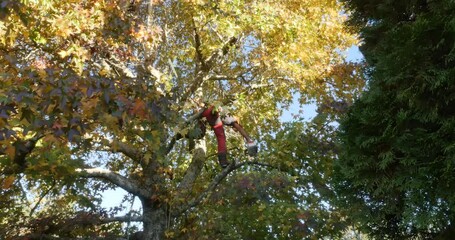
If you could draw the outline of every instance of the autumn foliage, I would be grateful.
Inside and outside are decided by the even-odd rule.
[[[355,36],[344,28],[345,16],[340,14],[342,7],[338,1],[179,1],[167,0],[159,1],[94,0],[74,1],[32,0],[28,1],[2,0],[0,6],[0,139],[1,200],[0,226],[13,222],[21,223],[15,227],[0,227],[3,236],[50,236],[71,237],[116,234],[126,236],[117,222],[142,221],[143,239],[171,238],[184,234],[203,234],[207,237],[227,228],[223,225],[212,225],[212,232],[203,231],[190,221],[223,206],[259,204],[258,213],[271,206],[269,214],[286,211],[288,216],[280,220],[277,232],[281,236],[298,237],[329,233],[313,231],[314,227],[297,224],[309,214],[302,214],[300,201],[289,197],[295,189],[291,168],[301,166],[292,153],[285,158],[277,158],[275,134],[283,129],[279,117],[297,95],[301,104],[313,102],[326,106],[327,119],[333,119],[337,113],[336,102],[349,105],[362,86],[361,74],[357,65],[344,62],[343,51],[357,42]],[[222,171],[216,164],[214,141],[211,135],[196,143],[196,148],[190,152],[188,140],[177,140],[194,129],[195,110],[201,101],[220,106],[240,117],[245,128],[260,143],[263,155],[256,159],[250,159],[244,154],[242,140],[234,133],[228,131],[231,167]],[[129,192],[126,201],[136,197],[141,201],[142,212],[129,214],[130,218],[112,218],[120,209],[109,210],[101,208],[102,192],[111,188],[121,188]],[[221,196],[225,181],[234,182],[233,187],[254,192],[253,182],[266,177],[262,171],[269,171],[271,181],[262,182],[260,186],[272,193],[272,199],[282,199],[287,208],[273,208],[279,201],[266,201],[262,198],[240,199],[226,205]],[[245,231],[248,227],[243,222],[236,231],[229,232],[235,236],[255,236]],[[87,224],[87,228],[66,228],[64,223]],[[58,231],[53,228],[35,229],[37,223],[50,226],[60,226]],[[257,225],[266,233],[270,219]],[[297,228],[282,226],[290,217]],[[80,218],[88,221],[69,221]]]

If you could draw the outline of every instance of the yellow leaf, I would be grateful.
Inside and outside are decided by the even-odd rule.
[[[106,68],[102,68],[98,73],[99,75],[105,77],[103,76],[107,76],[110,72],[110,70]]]
[[[66,51],[65,50],[61,50],[58,54],[59,54],[61,58],[64,58],[70,55],[71,53],[71,51],[70,50]]]
[[[144,159],[144,163],[147,164],[150,162],[152,155],[151,153],[146,153],[143,158]]]

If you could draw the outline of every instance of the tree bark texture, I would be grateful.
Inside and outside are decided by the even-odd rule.
[[[158,203],[154,203],[154,201],[148,200],[146,199],[142,201],[143,213],[143,234],[142,236],[144,240],[160,240],[164,239],[165,235],[167,218],[166,213],[166,208],[165,204]]]

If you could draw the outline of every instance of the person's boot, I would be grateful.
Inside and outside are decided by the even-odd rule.
[[[222,153],[218,153],[218,159],[219,163],[222,168],[226,168],[229,164],[229,162],[227,160],[227,153],[225,152],[220,152]]]

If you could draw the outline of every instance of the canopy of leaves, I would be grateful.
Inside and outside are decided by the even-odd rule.
[[[287,166],[286,171],[293,173],[295,155],[278,159],[274,135],[281,127],[279,116],[292,100],[294,93],[299,93],[301,104],[313,100],[329,106],[340,100],[349,102],[360,86],[358,66],[344,62],[342,52],[356,42],[355,36],[344,28],[345,16],[340,14],[342,7],[338,1],[252,1],[230,0],[221,1],[157,0],[138,1],[70,0],[2,0],[0,6],[0,160],[2,192],[1,224],[8,225],[12,221],[24,221],[23,227],[8,230],[4,236],[53,234],[68,238],[93,234],[105,236],[120,229],[115,223],[106,228],[69,228],[68,225],[108,223],[117,211],[107,211],[99,206],[101,192],[109,188],[120,187],[141,199],[145,214],[150,214],[146,207],[162,211],[157,224],[172,225],[181,230],[189,229],[179,215],[197,205],[229,172],[219,173],[216,163],[214,141],[209,141],[207,154],[201,166],[188,149],[187,141],[177,141],[177,136],[185,135],[194,128],[191,121],[195,109],[203,102],[218,106],[227,106],[226,112],[235,113],[249,133],[263,145],[265,155],[260,158],[268,166]],[[299,225],[299,207],[280,207],[298,203],[291,195],[295,185],[281,187],[280,182],[288,183],[293,180],[278,171],[261,187],[276,191],[269,195],[280,206],[273,211],[285,212],[281,224],[292,217],[292,224]],[[253,168],[240,168],[229,180],[234,182],[255,181],[265,173]],[[239,138],[228,132],[231,153],[230,160],[245,159]],[[292,226],[279,226],[272,231],[280,236],[303,236]],[[272,230],[266,227],[272,218],[258,222],[258,236]],[[242,236],[253,236],[246,228],[232,233]],[[235,202],[245,208],[249,203],[246,197]],[[91,167],[103,167],[103,171],[80,171]],[[47,227],[36,230],[33,223]],[[256,213],[261,213],[263,206],[258,204]],[[210,212],[217,208],[215,204],[207,208]],[[144,222],[153,219],[144,215]],[[182,191],[188,185],[191,192]],[[212,195],[209,202],[218,197]]]
[[[455,99],[455,53],[454,49],[455,33],[455,5],[453,1],[386,1],[346,1],[354,12],[352,20],[360,29],[364,43],[361,49],[369,65],[369,82],[368,89],[350,110],[348,115],[341,124],[341,142],[343,151],[337,165],[337,188],[342,206],[350,210],[351,219],[359,224],[363,230],[379,239],[432,238],[453,227],[455,206],[454,149],[455,135],[453,130],[455,126],[455,112],[453,106]]]
[[[237,172],[228,178],[209,199],[195,211],[188,214],[184,221],[178,223],[170,235],[177,238],[192,239],[210,239],[214,238],[223,239],[321,239],[325,237],[339,238],[343,235],[350,223],[344,220],[344,212],[333,205],[334,191],[332,184],[332,170],[337,148],[334,143],[335,127],[326,125],[329,121],[313,121],[304,123],[300,122],[286,123],[273,139],[266,139],[268,152],[263,158],[269,160],[261,166],[253,166],[245,172]],[[265,165],[267,169],[260,170]]]

